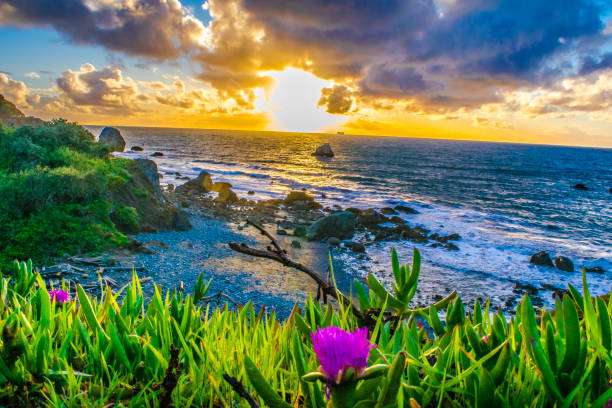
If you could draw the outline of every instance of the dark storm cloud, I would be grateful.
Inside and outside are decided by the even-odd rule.
[[[50,26],[76,43],[83,44],[97,44],[112,50],[134,55],[162,59],[173,59],[197,46],[203,30],[202,23],[189,15],[178,0],[138,0],[134,2],[116,2],[112,4],[91,2],[83,0],[0,0],[0,24],[9,25],[35,25]],[[91,9],[87,4],[96,4]]]

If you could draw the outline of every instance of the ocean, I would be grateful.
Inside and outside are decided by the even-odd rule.
[[[540,287],[543,283],[563,288],[569,283],[581,288],[581,267],[601,266],[606,274],[588,274],[590,289],[597,294],[610,293],[612,279],[612,149],[607,149],[390,137],[213,130],[119,127],[129,146],[143,146],[144,152],[123,152],[122,157],[148,157],[157,150],[165,156],[153,158],[164,176],[161,183],[182,184],[171,172],[179,172],[184,176],[195,177],[204,169],[211,173],[214,181],[230,182],[239,196],[258,199],[283,198],[291,189],[306,189],[323,205],[347,207],[378,208],[402,204],[416,209],[419,214],[403,215],[411,225],[420,225],[440,234],[459,233],[462,238],[457,244],[460,251],[449,251],[407,241],[378,243],[367,249],[372,262],[367,268],[352,264],[347,253],[338,253],[349,273],[358,277],[371,270],[384,280],[389,280],[389,250],[393,245],[404,262],[410,262],[414,246],[421,251],[423,262],[420,294],[424,299],[456,288],[465,297],[492,297],[501,300],[510,295],[515,280]],[[530,255],[540,250],[570,258],[577,268],[574,273],[528,264]],[[320,159],[310,155],[321,143],[330,143],[336,155],[330,159]],[[573,189],[578,182],[587,185],[588,191]],[[96,136],[102,127],[89,126]],[[551,304],[550,296],[544,290],[546,304]]]

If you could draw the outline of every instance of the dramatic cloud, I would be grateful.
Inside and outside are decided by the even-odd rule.
[[[37,25],[50,26],[78,44],[97,44],[112,50],[134,55],[162,59],[173,59],[200,46],[205,30],[204,25],[187,11],[178,0],[118,0],[114,1],[92,0],[2,0],[0,4],[0,24],[11,25]]]
[[[100,108],[107,111],[114,111],[127,113],[138,110],[138,92],[134,82],[123,78],[121,70],[116,67],[110,66],[98,71],[90,63],[82,65],[79,71],[65,70],[57,80],[57,86],[62,93],[72,104],[84,107],[91,107]]]
[[[27,87],[24,82],[14,80],[9,78],[9,76],[4,73],[0,73],[0,94],[2,94],[9,100],[19,106],[23,107],[28,105],[27,99],[28,93]]]
[[[328,88],[323,88],[321,92],[321,97],[318,103],[318,106],[325,106],[328,113],[337,114],[347,114],[351,109],[354,102],[351,91],[345,85],[335,85],[334,87]]]

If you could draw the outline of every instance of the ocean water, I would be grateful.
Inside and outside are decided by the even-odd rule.
[[[383,279],[389,279],[389,246],[396,247],[403,261],[411,261],[413,246],[420,250],[424,261],[421,285],[422,299],[457,288],[462,295],[469,297],[492,297],[502,300],[510,294],[514,280],[539,285],[546,283],[562,287],[570,283],[581,288],[581,275],[528,264],[531,253],[546,249],[552,256],[563,255],[573,260],[577,271],[583,266],[602,266],[606,274],[588,274],[589,284],[595,293],[609,293],[612,282],[612,178],[612,149],[605,149],[424,139],[291,133],[120,127],[129,147],[136,145],[143,147],[145,152],[124,152],[123,157],[148,157],[154,151],[164,152],[164,157],[154,158],[164,176],[162,183],[182,184],[170,171],[194,178],[202,169],[211,172],[214,181],[230,181],[239,196],[246,197],[249,189],[256,193],[248,198],[261,199],[284,197],[289,190],[306,188],[321,204],[359,207],[363,208],[407,205],[419,211],[417,215],[401,215],[414,225],[421,225],[437,233],[460,233],[459,252],[408,242],[380,243],[368,248],[368,254],[375,260],[368,266],[352,263],[344,252],[336,255],[357,277],[370,268]],[[330,143],[337,156],[330,159],[320,159],[310,155],[320,143]],[[578,182],[590,187],[587,192],[571,188]],[[97,136],[101,127],[89,127]],[[550,304],[549,294],[543,293],[546,303]]]

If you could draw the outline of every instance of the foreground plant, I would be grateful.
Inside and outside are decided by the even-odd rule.
[[[501,312],[492,313],[490,304],[476,302],[468,315],[459,296],[439,308],[410,309],[402,320],[388,320],[394,312],[384,305],[388,295],[367,294],[382,306],[367,331],[350,306],[322,304],[310,298],[281,323],[273,313],[257,312],[251,303],[232,310],[226,305],[217,308],[205,303],[209,284],[198,278],[193,296],[154,287],[154,295],[146,301],[135,273],[131,285],[118,294],[106,288],[100,298],[90,296],[78,285],[70,302],[60,304],[30,263],[18,263],[13,277],[0,276],[0,406],[101,407],[112,405],[119,407],[210,407],[243,406],[245,398],[252,407],[434,407],[604,407],[612,398],[612,303],[608,297],[591,297],[585,278],[582,293],[570,286],[570,295],[556,301],[554,310],[535,310],[527,296],[519,305],[515,317],[507,320]],[[411,274],[420,266],[414,257]]]

